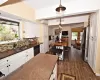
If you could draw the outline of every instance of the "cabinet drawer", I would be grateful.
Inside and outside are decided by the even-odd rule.
[[[8,57],[0,60],[0,67],[6,64],[7,64],[8,58]]]
[[[29,53],[33,53],[33,48],[29,48],[31,49],[27,49],[28,54]]]
[[[21,52],[18,53],[11,56],[9,56],[8,61],[9,62],[11,62],[15,60],[20,61],[18,60],[24,57],[25,57],[25,53]]]

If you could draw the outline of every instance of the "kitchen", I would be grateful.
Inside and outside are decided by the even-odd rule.
[[[10,6],[5,6],[0,8],[1,10],[0,18],[1,24],[3,26],[0,26],[1,27],[5,27],[5,25],[8,25],[15,30],[16,30],[17,34],[15,33],[13,37],[11,35],[13,33],[11,29],[10,30],[9,27],[3,31],[2,29],[2,32],[4,33],[1,33],[0,34],[5,35],[5,33],[7,36],[0,38],[1,42],[0,40],[0,79],[6,77],[5,80],[10,80],[15,79],[13,80],[18,80],[18,78],[15,78],[17,77],[16,74],[21,75],[19,74],[25,73],[25,74],[23,74],[24,78],[31,78],[30,77],[30,75],[25,76],[27,75],[26,74],[25,72],[25,71],[29,72],[27,74],[30,74],[35,73],[37,74],[33,74],[35,79],[39,80],[39,76],[34,76],[36,75],[40,75],[40,79],[43,75],[43,80],[44,80],[45,77],[46,80],[48,79],[53,80],[57,75],[57,66],[56,64],[57,60],[57,56],[54,56],[43,54],[47,52],[49,48],[48,47],[48,28],[46,24],[42,24],[38,22],[34,21],[36,20],[33,21],[34,18],[33,14],[32,15],[27,17],[28,16],[24,15],[28,13],[24,13],[23,12],[19,13],[17,12],[20,12],[22,6],[24,6],[24,5],[21,1],[20,3],[14,4]],[[30,13],[33,13],[32,11],[34,10],[29,7],[28,6],[26,10]],[[19,6],[20,4],[20,8],[19,11],[15,12],[17,11],[14,12],[14,9],[17,9],[16,5]],[[11,7],[13,12],[10,13]],[[48,62],[49,61],[51,61],[52,62],[48,64]],[[17,14],[18,15],[13,15],[13,13]],[[43,66],[46,64],[48,66]],[[21,78],[23,78],[23,77],[19,77],[19,79]],[[21,69],[22,71],[19,70],[17,69]],[[10,7],[10,11],[9,9],[8,7]],[[10,31],[7,31],[8,28],[9,30]],[[24,67],[22,66],[26,66],[26,68]],[[13,76],[15,75],[15,77],[11,77]],[[48,60],[47,62],[46,60],[48,59]],[[47,34],[44,33],[46,32]],[[11,37],[12,37],[12,38],[8,38]],[[33,68],[28,68],[31,67]],[[32,70],[27,70],[30,69]],[[32,79],[27,79],[30,80]],[[8,9],[8,13],[7,11]],[[13,25],[14,23],[14,27]],[[16,25],[16,29],[15,27]],[[53,72],[54,70],[54,74]],[[41,70],[42,69],[44,70]]]

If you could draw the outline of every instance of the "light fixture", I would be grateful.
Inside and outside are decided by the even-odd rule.
[[[61,19],[60,17],[59,29],[60,33],[61,33],[62,28]]]
[[[61,1],[61,0],[60,1],[60,5],[55,9],[58,14],[59,14],[60,18],[59,29],[61,30],[62,29],[61,22],[61,18],[63,13],[66,9],[66,7],[62,6]]]
[[[66,9],[66,7],[62,6],[61,1],[61,0],[60,1],[60,5],[55,9],[57,13],[60,13],[60,16]]]
[[[59,28],[62,28],[61,25],[62,27],[61,22],[61,16],[60,19]]]
[[[9,0],[0,0],[0,5],[1,5]]]

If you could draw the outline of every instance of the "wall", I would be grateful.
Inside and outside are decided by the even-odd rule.
[[[0,7],[0,10],[8,13],[19,17],[23,18],[27,20],[34,21],[35,19],[35,10],[26,4],[22,1],[23,2],[20,2],[13,4]]]
[[[98,26],[97,31],[98,29],[97,33],[98,31],[97,40],[97,49],[96,62],[96,73],[99,74],[100,77],[100,9],[97,13],[97,28]]]
[[[73,31],[71,32],[82,32],[83,30],[83,28],[79,27],[75,28],[70,29]]]
[[[73,0],[71,1],[70,1],[66,3],[62,3],[65,7],[66,5],[66,10],[64,14],[65,15],[70,15],[80,13],[88,12],[100,9],[100,3],[99,5],[100,1],[100,0]],[[58,8],[58,4],[53,6],[52,6],[37,10],[36,13],[36,18],[38,19],[49,18],[53,17],[57,17],[57,15],[55,9],[57,6]]]
[[[62,29],[62,31],[68,31],[69,43],[70,48],[71,46],[71,27],[69,26],[63,26]],[[55,30],[56,29],[58,29],[58,27],[51,27],[53,28],[49,30],[49,34],[51,31],[54,37],[54,41],[56,39]]]
[[[73,24],[77,23],[88,22],[88,19],[89,15],[85,15],[81,16],[75,16],[67,17],[60,19],[62,20],[61,23],[64,24]],[[59,17],[58,19],[54,19],[48,20],[48,25],[58,25],[60,21]]]
[[[62,31],[68,31],[68,40],[69,38],[68,42],[69,40],[68,44],[71,48],[71,40],[72,36],[71,27],[69,26],[64,26],[62,29]]]

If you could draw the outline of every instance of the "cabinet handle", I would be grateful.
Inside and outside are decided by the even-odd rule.
[[[9,64],[9,66],[10,66],[10,65]]]
[[[7,67],[9,67],[8,65]]]

